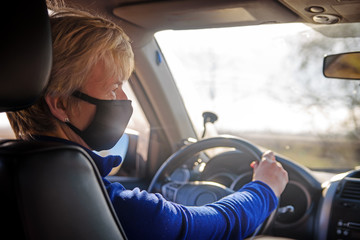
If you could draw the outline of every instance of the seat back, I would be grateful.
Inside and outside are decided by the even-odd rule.
[[[0,146],[0,188],[1,194],[0,203],[1,235],[6,236],[11,236],[15,239],[123,239],[125,236],[108,197],[97,169],[89,155],[79,147],[55,143],[27,142],[23,141],[12,140],[3,142]]]
[[[110,202],[101,178],[90,156],[82,148],[56,143],[43,143],[34,141],[4,140],[0,144],[0,238],[23,239],[126,239],[125,235]],[[2,8],[9,13],[1,15],[3,34],[0,55],[0,112],[19,110],[31,105],[38,99],[47,83],[51,69],[52,57],[51,34],[47,8],[44,0],[7,1]]]

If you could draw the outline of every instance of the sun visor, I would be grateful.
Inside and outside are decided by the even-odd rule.
[[[123,5],[118,7],[113,10],[114,15],[124,20],[141,27],[148,29],[162,30],[167,29],[190,29],[214,27],[248,25],[281,22],[287,22],[297,17],[290,12],[278,3],[270,1],[265,2],[251,1],[164,1],[138,4]],[[267,3],[269,8],[262,6]],[[265,9],[271,9],[274,11],[268,11]]]

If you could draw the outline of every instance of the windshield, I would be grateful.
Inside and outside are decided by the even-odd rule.
[[[155,36],[166,59],[183,99],[191,119],[200,137],[203,130],[202,112],[211,111],[218,115],[218,120],[214,123],[218,133],[235,135],[249,140],[258,145],[275,151],[311,168],[322,169],[341,169],[352,168],[360,163],[360,94],[359,81],[354,81],[324,78],[322,72],[323,57],[328,54],[360,50],[360,24],[322,26],[316,31],[311,26],[297,23],[215,29],[158,32]]]

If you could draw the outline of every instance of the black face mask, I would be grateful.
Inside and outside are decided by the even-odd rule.
[[[67,125],[89,145],[88,146],[97,151],[106,150],[112,148],[116,144],[123,134],[126,127],[132,114],[133,110],[130,100],[102,100],[91,97],[83,93],[76,91],[73,96],[90,103],[96,105],[96,112],[94,117],[91,123],[86,129],[81,131],[69,122],[66,122]]]

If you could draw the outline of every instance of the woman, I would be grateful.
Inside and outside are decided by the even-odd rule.
[[[122,163],[121,157],[100,157],[91,150],[109,149],[120,139],[132,113],[131,103],[122,89],[122,83],[129,78],[134,66],[133,54],[129,40],[121,28],[108,20],[82,12],[69,9],[58,9],[51,17],[51,22],[53,45],[53,66],[49,82],[43,95],[34,105],[27,109],[7,114],[17,138],[32,141],[54,141],[81,146],[90,154],[98,168],[116,212],[129,239],[164,239],[240,239],[251,233],[276,207],[278,203],[277,198],[284,189],[288,179],[287,173],[275,159],[273,152],[265,153],[261,162],[253,164],[254,171],[253,182],[246,185],[239,191],[211,204],[200,207],[187,207],[167,201],[159,194],[151,194],[138,189],[126,190],[120,183],[110,183],[104,178],[112,168]]]

